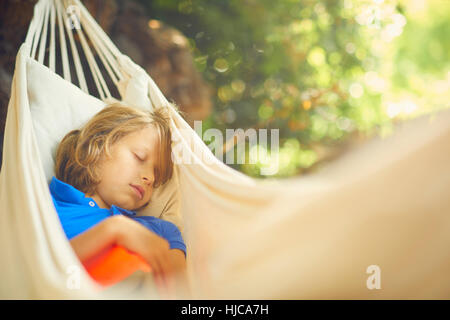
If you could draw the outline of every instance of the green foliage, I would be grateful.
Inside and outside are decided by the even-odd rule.
[[[207,122],[209,127],[217,128],[225,132],[226,128],[263,128],[280,130],[280,169],[278,176],[296,175],[320,160],[312,146],[329,146],[344,141],[355,129],[368,134],[380,129],[382,135],[395,119],[415,115],[448,106],[448,91],[450,43],[447,39],[450,32],[449,5],[445,0],[407,1],[289,0],[181,0],[142,1],[151,16],[179,29],[188,37],[197,68],[216,90],[214,99],[215,110]],[[251,175],[258,176],[258,164],[232,165]],[[440,99],[435,99],[433,83],[440,87]],[[423,8],[417,9],[418,4],[423,3]]]

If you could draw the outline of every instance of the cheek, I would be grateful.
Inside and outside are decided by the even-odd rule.
[[[128,153],[122,152],[124,153],[116,153],[113,159],[107,163],[104,167],[103,174],[105,175],[105,179],[112,181],[119,181],[124,179],[122,178],[127,178],[130,174],[136,170],[136,165],[133,161],[133,159]]]
[[[132,170],[128,164],[127,166],[127,161],[118,161],[117,160],[106,163],[102,166],[100,171],[101,181],[97,188],[98,193],[103,195],[105,197],[111,197],[111,195],[117,194],[121,188],[123,189],[125,184],[128,184],[130,179],[130,170]]]

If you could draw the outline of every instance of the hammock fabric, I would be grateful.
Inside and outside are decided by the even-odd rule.
[[[93,280],[77,258],[64,234],[50,196],[48,184],[53,174],[54,154],[57,144],[67,132],[82,125],[110,101],[114,101],[104,77],[109,77],[125,103],[142,109],[165,108],[170,109],[175,167],[173,179],[155,191],[151,203],[137,215],[153,215],[173,222],[181,228],[188,250],[188,277],[193,291],[185,298],[222,299],[329,299],[450,298],[450,168],[450,111],[446,110],[402,123],[388,139],[376,138],[347,154],[318,173],[290,179],[252,179],[220,162],[166,99],[148,74],[117,49],[79,1],[40,0],[35,7],[34,15],[25,41],[18,52],[5,128],[3,165],[0,176],[0,298],[43,299],[156,299],[160,298],[150,274],[138,272],[106,290]],[[67,14],[69,5],[75,5],[80,10],[80,28],[71,29]],[[95,84],[98,98],[89,93],[81,61],[83,56],[89,64],[89,75]],[[381,289],[368,289],[370,270],[375,265],[379,270]],[[79,48],[73,39],[75,31],[80,42]],[[54,72],[60,69],[63,77]],[[84,56],[78,54],[80,47]]]

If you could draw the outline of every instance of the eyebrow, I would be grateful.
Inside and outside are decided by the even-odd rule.
[[[135,145],[135,150],[140,151],[142,151],[146,153],[146,156],[148,156],[148,154],[149,154],[151,150],[150,147],[138,146],[140,145],[136,146]]]
[[[149,146],[146,146],[142,147],[141,145],[140,149],[141,147],[144,151],[149,152],[152,150]]]

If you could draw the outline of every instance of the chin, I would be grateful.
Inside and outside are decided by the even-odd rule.
[[[129,210],[133,210],[133,205],[126,202],[125,203],[117,202],[118,203],[114,203],[114,205],[123,209]]]
[[[125,205],[121,208],[132,211],[136,210],[136,205],[134,204],[130,204],[132,205]]]
[[[146,202],[142,204],[141,205],[136,207],[133,209],[130,210],[136,211],[142,209],[148,205],[148,202]]]

